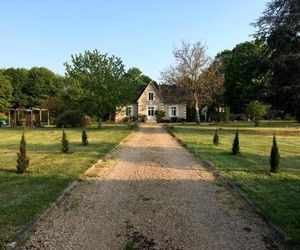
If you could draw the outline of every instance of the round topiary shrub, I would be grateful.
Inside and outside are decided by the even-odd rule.
[[[80,119],[80,123],[81,127],[86,127],[91,125],[92,123],[91,117],[85,114],[83,115],[82,115]]]
[[[59,127],[73,127],[80,126],[81,122],[81,119],[82,115],[80,112],[71,110],[67,110],[58,116],[57,119],[56,126]]]

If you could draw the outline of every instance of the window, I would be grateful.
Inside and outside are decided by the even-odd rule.
[[[154,116],[154,107],[148,107],[148,116]]]
[[[154,99],[154,92],[148,92],[148,99],[149,101],[153,101]]]
[[[133,115],[133,107],[131,106],[127,106],[126,109],[126,116],[128,117],[132,117]]]
[[[176,106],[172,106],[171,108],[170,106],[170,117],[177,117],[177,107]]]

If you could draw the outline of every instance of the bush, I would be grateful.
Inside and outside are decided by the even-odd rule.
[[[231,116],[230,109],[228,108],[226,108],[225,107],[224,112],[220,113],[220,120],[224,122],[229,122],[230,120],[230,114]]]
[[[56,122],[57,127],[73,127],[80,126],[81,122],[81,120],[82,114],[79,112],[71,110],[68,110],[59,115],[57,119],[57,124]]]
[[[141,122],[145,122],[147,118],[147,116],[145,115],[139,115],[139,119]]]
[[[91,125],[92,123],[91,117],[87,115],[82,115],[80,119],[80,123],[81,127],[86,127]]]
[[[156,119],[157,117],[157,122],[161,122],[166,115],[165,111],[161,110],[156,110],[155,113]]]
[[[269,106],[267,105],[265,105],[258,101],[252,101],[247,105],[246,109],[246,113],[250,118],[250,119],[254,120],[255,124],[255,126],[259,126],[260,125],[259,120],[268,113]]]
[[[76,111],[68,110],[69,111],[65,111],[65,112],[58,116],[57,121],[57,126],[60,127],[79,127],[81,124],[81,119],[82,115],[80,112]]]
[[[88,137],[85,129],[83,127],[82,134],[82,145],[87,146],[89,142],[88,141]]]
[[[218,129],[216,129],[215,132],[213,139],[214,146],[215,144],[216,146],[219,145],[219,140]]]
[[[70,149],[69,142],[67,139],[67,138],[64,128],[63,130],[62,139],[61,144],[62,142],[62,146],[61,149],[62,153],[66,153],[65,154],[69,153]]]
[[[29,158],[27,155],[26,142],[24,131],[21,138],[19,151],[17,154],[17,160],[16,173],[21,174],[23,174],[29,166],[30,159]]]
[[[237,128],[235,136],[233,143],[232,150],[232,154],[235,155],[239,154],[240,153],[239,140],[239,132]]]
[[[270,168],[271,166],[270,172],[275,173],[279,172],[280,162],[280,155],[276,140],[276,137],[274,133],[273,139],[273,143],[270,156]]]
[[[178,117],[171,117],[171,122],[173,123],[177,123],[179,119]]]

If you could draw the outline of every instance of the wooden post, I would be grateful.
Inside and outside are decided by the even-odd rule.
[[[49,109],[47,112],[47,124],[49,127],[50,123],[50,118]]]
[[[31,110],[31,128],[33,125],[33,110]]]
[[[43,110],[39,109],[39,119],[40,123],[39,126],[42,126],[42,111]]]
[[[8,124],[10,128],[11,124],[11,120],[10,122],[11,118],[10,113],[10,108],[8,111]]]
[[[18,125],[17,124],[17,120],[16,109],[14,109],[14,126]]]

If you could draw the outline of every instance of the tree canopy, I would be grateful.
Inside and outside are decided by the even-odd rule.
[[[280,109],[281,109],[287,113],[296,114],[300,122],[300,0],[273,0],[268,3],[267,8],[254,24],[257,29],[256,37],[260,38],[265,40],[272,51],[271,62],[272,77],[270,83],[274,91],[273,103]]]
[[[102,54],[97,50],[92,51],[87,51],[76,55],[72,55],[71,63],[65,63],[67,77],[77,81],[78,87],[82,90],[77,93],[81,93],[78,99],[78,108],[87,114],[96,115],[99,120],[99,128],[101,125],[101,118],[104,113],[112,111],[117,107],[126,104],[132,97],[136,88],[130,80],[130,77],[126,77],[125,67],[121,59],[115,56],[109,56],[106,54]]]
[[[217,58],[222,61],[222,70],[224,74],[224,100],[226,105],[229,106],[231,111],[235,113],[243,113],[247,104],[253,100],[267,101],[271,94],[269,90],[269,80],[270,76],[269,63],[271,53],[267,45],[261,40],[254,40],[256,41],[244,42],[239,44],[234,47],[233,50],[226,50],[218,54]]]

